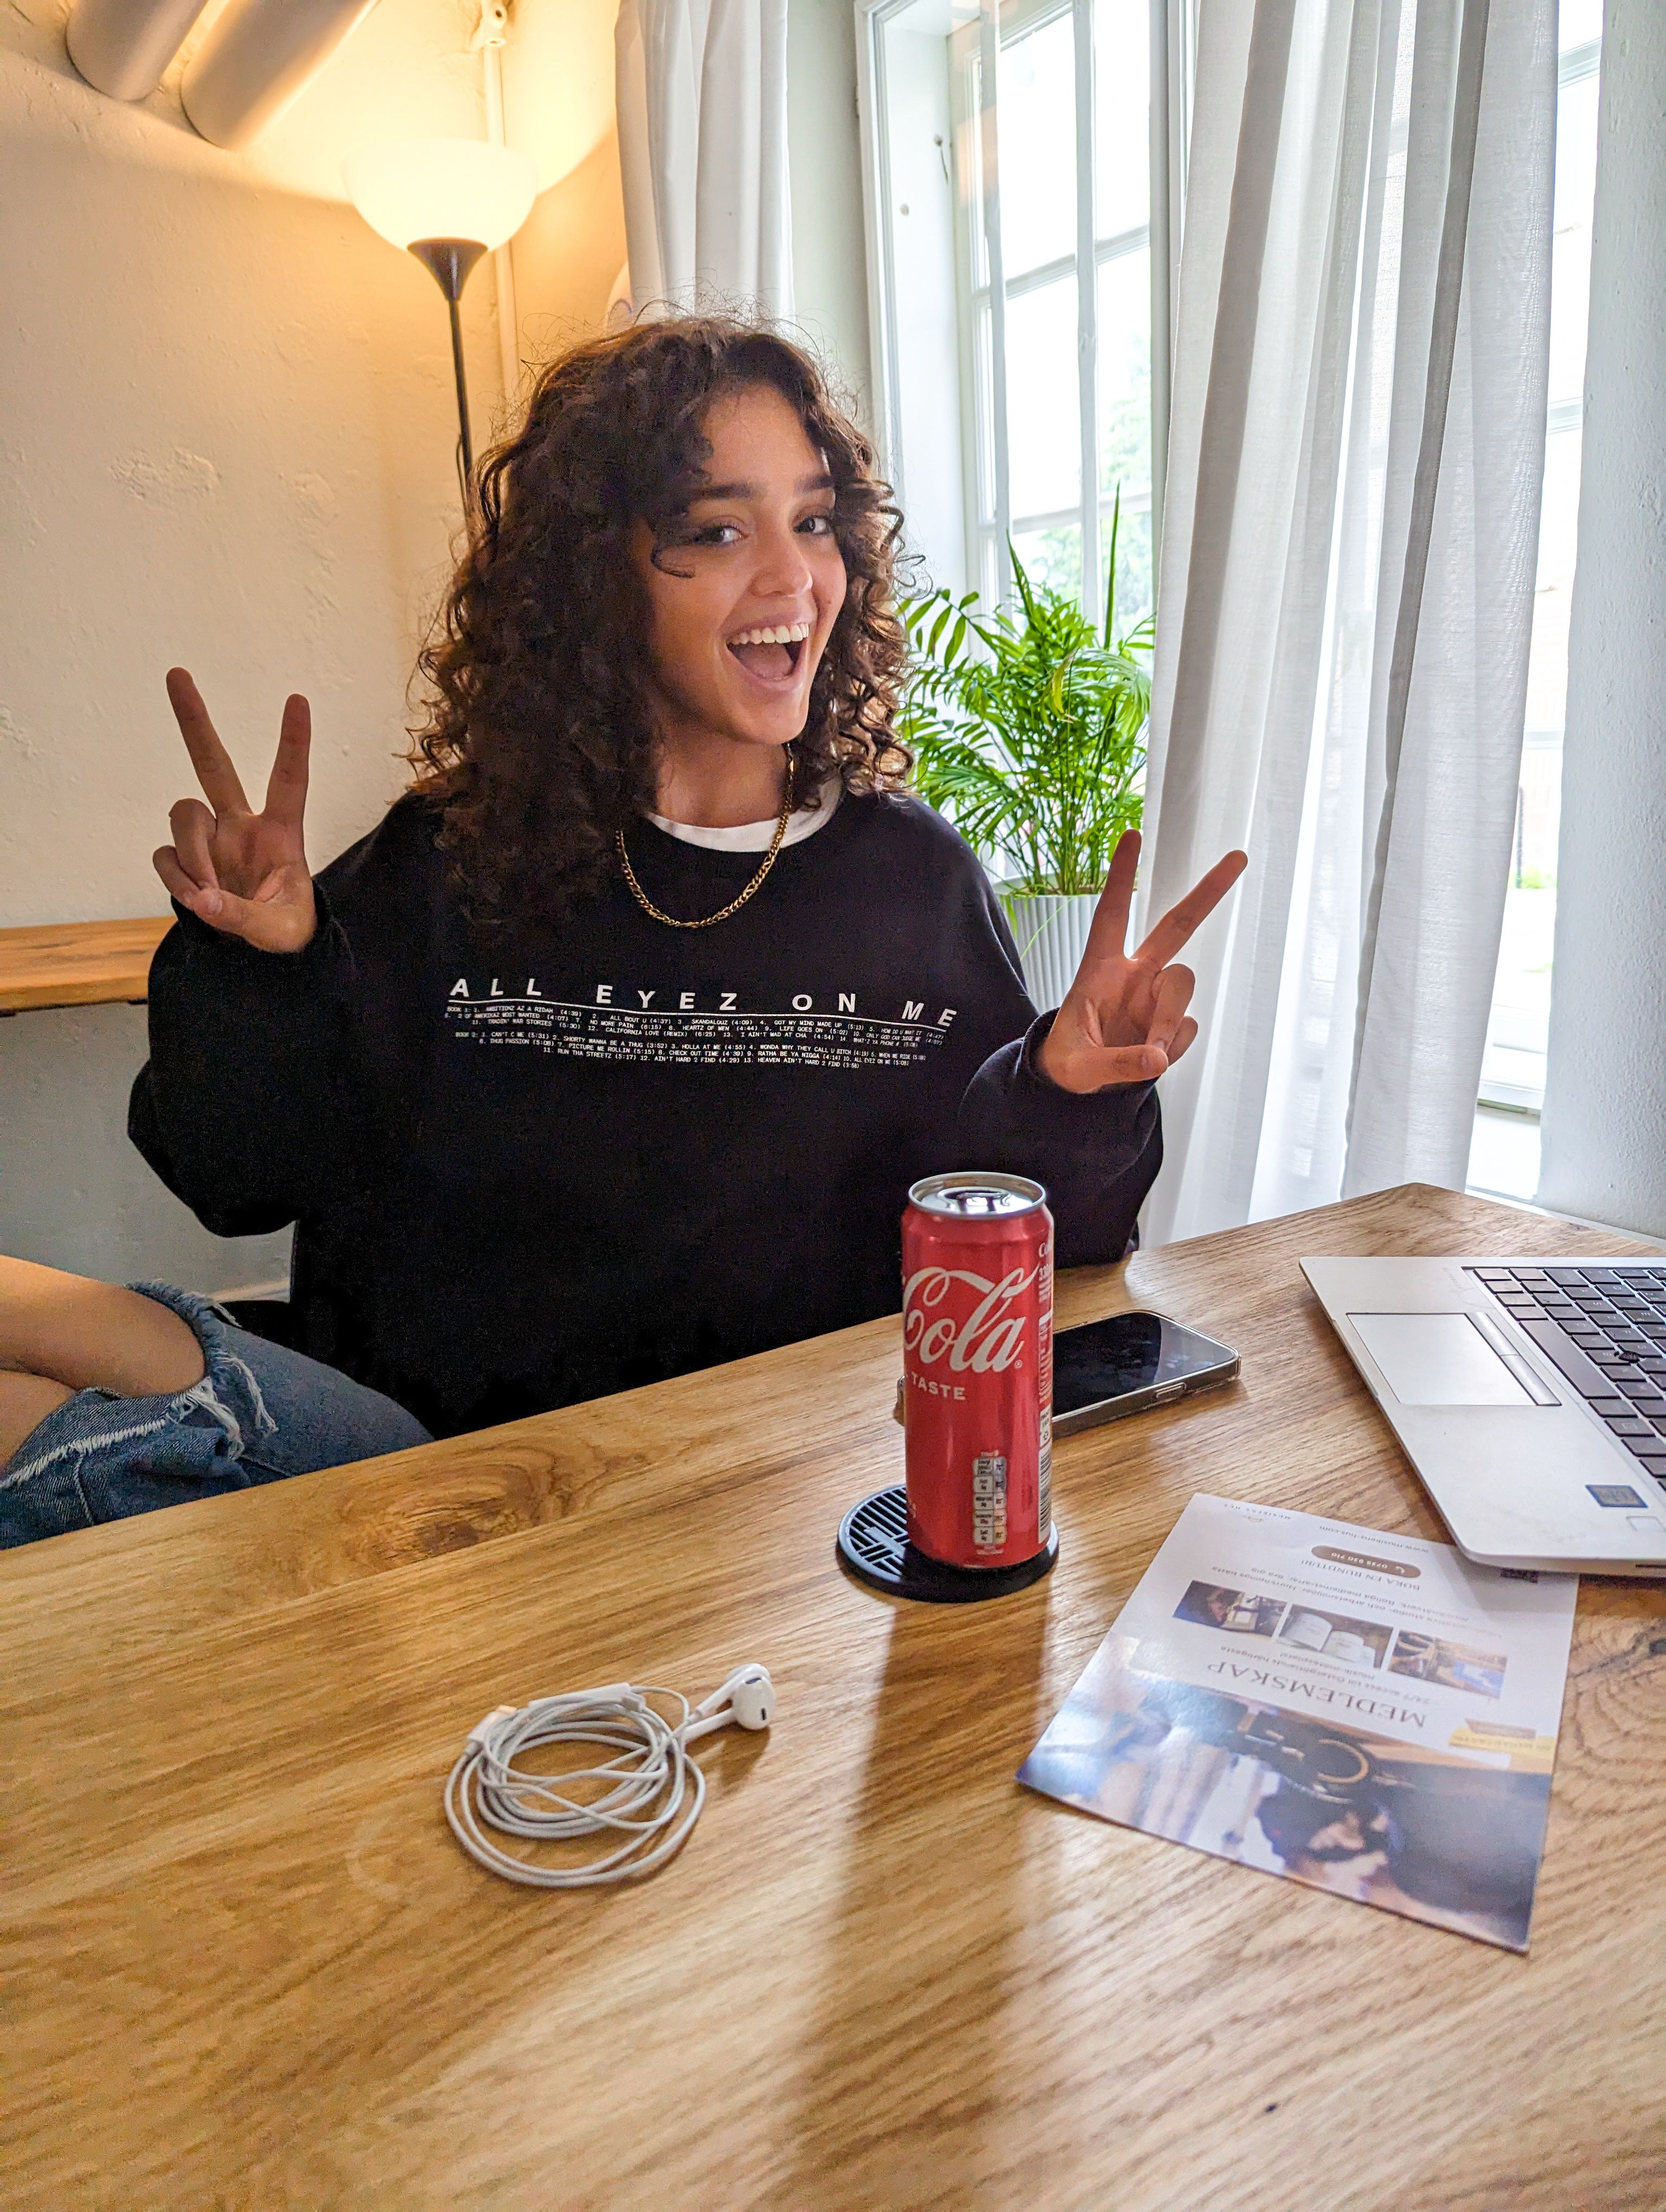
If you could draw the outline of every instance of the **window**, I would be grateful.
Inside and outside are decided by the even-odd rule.
[[[1167,414],[1170,238],[1177,238],[1191,61],[1193,0],[859,0],[875,395],[885,461],[907,519],[909,542],[934,583],[1005,597],[1008,539],[1031,574],[1079,594],[1085,611],[1101,613],[1109,518],[1120,489],[1119,621],[1131,622],[1152,606]],[[1548,410],[1538,572],[1516,838],[1468,1180],[1474,1188],[1529,1199],[1535,1191],[1550,994],[1569,607],[1576,553],[1602,0],[1561,0]]]
[[[1172,11],[1146,0],[988,0],[981,11],[937,0],[872,0],[862,57],[875,309],[875,373],[889,467],[909,522],[909,538],[935,581],[999,599],[1010,590],[1008,541],[1031,575],[1073,593],[1096,617],[1102,611],[1110,517],[1120,493],[1119,628],[1150,609],[1167,373],[1170,82],[1181,81],[1183,4]],[[1158,24],[1158,70],[1152,69],[1152,20]]]
[[[1570,605],[1576,556],[1583,421],[1583,393],[1596,167],[1602,0],[1562,0],[1553,248],[1548,406],[1537,579],[1515,844],[1468,1181],[1471,1188],[1531,1200],[1538,1183],[1539,1113],[1543,1099],[1556,902],[1557,854]]]

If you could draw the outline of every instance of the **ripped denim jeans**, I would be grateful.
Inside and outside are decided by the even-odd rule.
[[[77,1391],[42,1420],[0,1470],[0,1548],[374,1456],[429,1442],[428,1431],[394,1401],[314,1360],[246,1331],[210,1298],[169,1285],[145,1281],[129,1286],[180,1315],[196,1333],[206,1363],[204,1376],[183,1392],[133,1398],[93,1387]]]

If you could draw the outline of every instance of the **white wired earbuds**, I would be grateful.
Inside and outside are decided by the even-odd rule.
[[[775,1688],[764,1667],[751,1662],[735,1669],[711,1695],[695,1706],[679,1692],[622,1682],[533,1699],[523,1707],[499,1706],[477,1723],[447,1779],[443,1799],[447,1820],[465,1852],[489,1871],[518,1884],[554,1889],[595,1886],[643,1875],[665,1863],[683,1844],[701,1813],[708,1785],[701,1769],[686,1754],[693,1741],[729,1725],[767,1729],[775,1714]],[[616,1848],[581,1867],[562,1868],[530,1863],[502,1850],[485,1832],[559,1842],[602,1835],[619,1838]],[[593,1766],[544,1776],[514,1767],[520,1753],[551,1743],[594,1744],[616,1754]],[[601,1794],[583,1803],[566,1793],[582,1784],[601,1784]],[[681,1709],[681,1719],[671,1723],[648,1701],[654,1697]]]

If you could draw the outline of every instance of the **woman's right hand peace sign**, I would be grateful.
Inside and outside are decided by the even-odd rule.
[[[170,701],[209,805],[194,798],[181,799],[169,811],[173,843],[154,853],[154,866],[171,896],[204,921],[265,951],[294,952],[304,948],[316,932],[317,918],[312,881],[304,851],[303,821],[308,774],[311,709],[305,697],[295,694],[287,700],[263,813],[255,814],[189,672],[175,667],[166,677]]]

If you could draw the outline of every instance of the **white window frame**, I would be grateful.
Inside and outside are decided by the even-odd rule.
[[[1009,540],[1014,531],[1076,524],[1081,528],[1081,604],[1094,619],[1101,608],[1101,535],[1110,503],[1099,497],[1097,441],[1097,272],[1110,258],[1150,246],[1152,360],[1152,522],[1153,564],[1158,553],[1171,377],[1174,300],[1196,0],[1151,0],[1151,221],[1135,229],[1103,240],[1095,235],[1093,0],[982,0],[976,15],[945,36],[945,70],[952,70],[951,125],[970,125],[970,59],[976,55],[982,87],[998,87],[1000,41],[1064,15],[1071,17],[1075,58],[1077,240],[1071,253],[1008,284],[1001,270],[998,165],[991,161],[994,102],[982,97],[974,156],[980,163],[981,232],[992,266],[976,270],[970,210],[958,178],[955,196],[957,284],[962,311],[959,393],[964,460],[960,524],[964,581],[983,586],[990,550],[999,596],[1010,592]],[[1080,482],[1078,506],[1053,514],[1014,516],[1011,509],[1006,421],[1005,313],[1007,298],[1063,277],[1073,265],[1077,281]],[[909,487],[903,416],[885,27],[914,7],[916,0],[854,0],[874,418],[882,464],[907,515]],[[979,320],[987,313],[992,323],[990,391],[981,391]],[[968,142],[954,129],[957,153]]]

